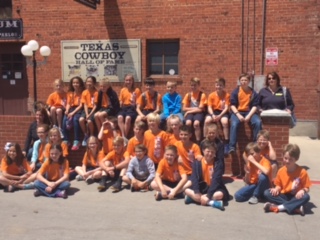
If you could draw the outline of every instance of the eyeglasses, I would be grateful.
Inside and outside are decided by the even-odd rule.
[[[277,80],[273,77],[268,77],[267,80]]]

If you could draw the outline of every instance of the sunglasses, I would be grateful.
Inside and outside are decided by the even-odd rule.
[[[267,80],[277,80],[273,77],[268,77]]]

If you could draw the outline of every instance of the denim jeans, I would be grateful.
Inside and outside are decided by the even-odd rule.
[[[70,183],[69,181],[65,181],[63,182],[59,185],[50,193],[46,192],[45,190],[47,186],[46,184],[38,180],[37,179],[34,183],[34,187],[38,190],[44,195],[50,197],[55,197],[56,193],[59,191],[65,190],[69,188],[70,187]]]
[[[272,203],[279,205],[283,204],[288,213],[291,214],[294,210],[307,203],[310,199],[310,195],[307,193],[305,193],[303,197],[300,199],[298,199],[294,196],[296,195],[288,194],[280,194],[277,196],[272,196],[269,189],[268,189],[264,191],[264,195],[267,200]]]
[[[262,198],[264,195],[265,190],[269,188],[270,186],[270,182],[268,176],[267,176],[264,174],[260,174],[259,177],[258,182],[255,184],[248,185],[243,187],[236,192],[234,196],[236,201],[239,202],[243,202],[247,201],[253,196],[257,197],[258,198]]]
[[[236,148],[237,136],[238,129],[241,122],[240,121],[238,117],[233,113],[231,115],[230,140],[229,141],[229,147],[234,149]],[[262,127],[262,123],[260,118],[257,114],[253,114],[250,120],[251,125],[253,133],[253,141],[256,141],[257,137],[258,134]],[[249,112],[238,112],[244,117],[246,117],[247,116]]]
[[[74,140],[80,140],[80,134],[81,130],[80,127],[79,120],[81,116],[81,111],[78,111],[73,117],[73,124],[74,136]],[[68,118],[65,114],[63,120],[63,124],[62,128],[64,136],[64,140],[69,141],[71,128],[70,130],[68,130],[66,125]]]

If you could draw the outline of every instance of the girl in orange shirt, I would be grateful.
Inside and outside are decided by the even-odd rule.
[[[61,145],[57,144],[53,144],[50,148],[50,157],[42,166],[39,171],[37,175],[37,179],[34,184],[35,188],[38,189],[34,192],[34,196],[37,197],[42,195],[50,197],[54,197],[67,198],[66,188],[67,190],[70,186],[70,182],[68,181],[69,175],[69,163],[67,159],[62,155],[62,149]]]
[[[32,173],[32,171],[27,161],[22,152],[20,145],[16,143],[17,144],[11,143],[7,143],[5,147],[6,152],[6,156],[2,159],[1,163],[1,167],[2,175],[0,175],[0,184],[6,187],[5,191],[11,192],[15,191],[16,188],[21,189],[33,189],[33,184],[28,181]]]
[[[119,98],[120,102],[120,105],[121,109],[118,115],[118,124],[121,131],[123,137],[127,137],[131,128],[131,123],[134,122],[137,116],[136,107],[136,102],[138,98],[141,94],[141,90],[139,88],[135,88],[133,75],[129,74],[126,74],[124,80],[125,83],[123,88],[121,89]]]
[[[169,116],[167,120],[167,131],[169,138],[170,145],[171,144],[175,144],[174,143],[180,140],[179,134],[180,132],[180,126],[184,125],[183,124],[181,120],[178,115],[173,114]]]
[[[44,163],[48,158],[49,160],[50,154],[50,149],[52,145],[61,145],[63,151],[62,151],[63,156],[66,157],[68,156],[68,146],[64,141],[63,143],[60,135],[58,129],[54,128],[53,128],[49,130],[48,136],[49,140],[45,147],[44,156]]]

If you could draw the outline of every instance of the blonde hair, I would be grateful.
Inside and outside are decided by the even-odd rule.
[[[287,151],[289,155],[289,156],[295,158],[297,160],[299,159],[300,155],[300,149],[298,145],[296,144],[288,144],[284,146],[283,153],[284,155]]]
[[[147,115],[147,120],[150,121],[156,121],[154,122],[160,123],[160,119],[161,121],[160,116],[160,115],[156,113],[152,113],[154,112],[150,113]]]
[[[166,84],[171,84],[173,86],[177,86],[177,82],[175,81],[170,80],[166,82],[168,83]]]
[[[197,77],[193,77],[192,79],[191,77],[191,82],[196,84],[199,85],[200,85],[200,79]]]
[[[58,142],[61,143],[62,141],[61,135],[59,129],[57,128],[52,128],[51,130],[50,128],[48,135],[50,144],[51,143],[52,143],[50,139],[51,136],[55,133],[57,134],[58,138]]]
[[[258,140],[260,136],[261,138],[261,136],[268,140],[270,139],[270,134],[268,130],[260,130],[257,136],[257,138]]]
[[[182,126],[183,122],[181,120],[178,115],[174,114],[172,114],[168,117],[167,122],[167,132],[168,132],[172,133],[173,131],[171,127],[170,126],[170,121],[173,120],[178,120],[179,122],[179,127]]]
[[[216,123],[211,123],[207,125],[207,130],[212,129],[214,129],[216,132],[218,128]]]
[[[103,78],[99,80],[99,85],[102,86],[111,86],[111,82],[110,82],[109,78]]]
[[[113,143],[114,144],[118,144],[122,146],[124,146],[124,138],[119,136],[118,136],[114,138]]]
[[[134,127],[136,127],[140,129],[145,130],[146,128],[146,123],[142,121],[136,121],[134,125]]]
[[[64,83],[62,79],[55,79],[53,83],[53,87],[55,88],[55,85],[58,84],[59,84],[63,87],[64,87]]]

